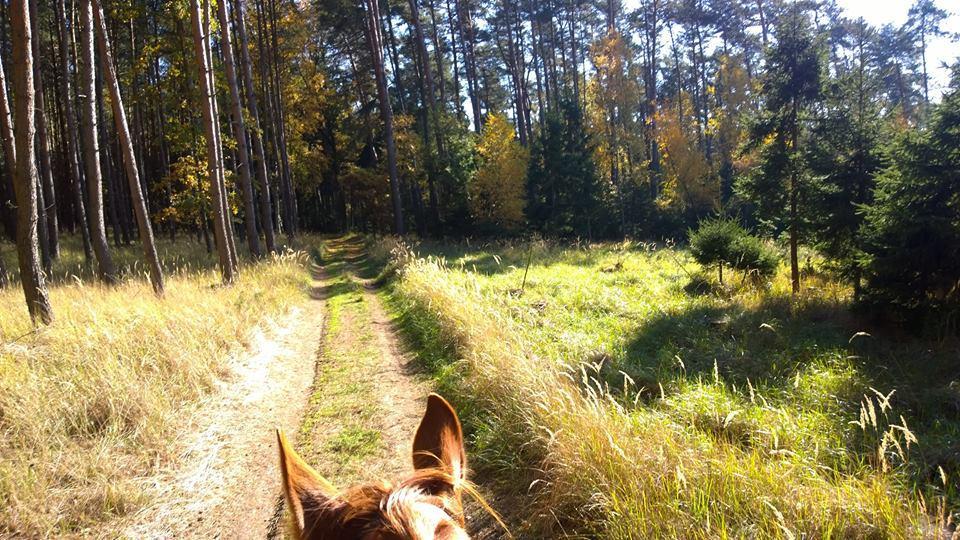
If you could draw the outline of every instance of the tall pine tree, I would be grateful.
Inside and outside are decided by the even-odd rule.
[[[805,183],[807,172],[803,158],[802,144],[807,133],[811,106],[821,98],[822,73],[821,58],[806,15],[798,6],[793,6],[783,16],[778,27],[776,44],[768,50],[767,67],[762,89],[764,105],[757,123],[753,126],[749,147],[759,150],[759,168],[742,180],[739,187],[741,195],[756,206],[758,217],[772,226],[775,231],[786,231],[789,238],[792,289],[795,295],[800,289],[798,250],[804,217],[800,202],[807,190]]]

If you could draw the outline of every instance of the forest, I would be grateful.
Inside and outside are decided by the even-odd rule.
[[[275,426],[285,430],[301,455],[337,485],[396,474],[428,390],[441,391],[460,414],[478,502],[465,511],[481,538],[613,538],[950,538],[960,505],[960,78],[956,7],[942,0],[911,0],[903,21],[874,25],[849,14],[836,0],[2,0],[0,15],[0,536],[261,537],[231,516],[247,515],[275,538],[284,503],[277,496]]]
[[[259,257],[278,248],[277,234],[353,230],[437,237],[536,235],[569,239],[672,238],[680,240],[705,217],[732,216],[761,236],[787,244],[797,288],[800,246],[821,252],[864,296],[911,310],[928,305],[957,304],[957,154],[958,78],[943,89],[931,88],[936,61],[927,56],[930,42],[952,36],[942,27],[949,14],[930,0],[917,0],[905,24],[876,27],[846,17],[835,2],[651,0],[626,7],[619,1],[365,3],[260,1],[252,3],[114,2],[16,2],[3,5],[4,108],[4,161],[0,214],[7,237],[17,245],[20,275],[33,318],[50,319],[42,275],[59,255],[61,234],[82,236],[84,258],[105,284],[115,280],[110,247],[140,242],[155,291],[162,294],[163,278],[153,237],[194,235],[217,254],[225,282],[231,281],[239,254]]]

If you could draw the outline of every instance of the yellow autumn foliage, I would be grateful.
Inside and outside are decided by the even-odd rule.
[[[471,214],[478,224],[509,230],[516,229],[524,223],[525,185],[529,155],[529,151],[515,140],[513,127],[504,115],[491,113],[487,119],[485,127],[477,147],[480,158],[480,165],[473,180],[469,186],[469,206]]]
[[[658,139],[664,170],[664,183],[659,203],[664,206],[671,206],[679,209],[702,208],[715,208],[719,201],[719,187],[713,174],[709,163],[698,146],[695,136],[694,118],[687,116],[694,110],[688,96],[683,92],[681,104],[669,103],[657,112]],[[682,118],[678,119],[678,109],[687,112]]]

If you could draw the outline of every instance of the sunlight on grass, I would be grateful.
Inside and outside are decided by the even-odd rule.
[[[183,404],[202,395],[222,373],[225,357],[245,344],[251,330],[266,318],[274,317],[304,300],[306,287],[305,254],[293,251],[261,263],[243,265],[238,283],[230,287],[219,287],[220,277],[200,248],[186,244],[162,245],[170,275],[164,299],[157,299],[145,279],[127,279],[112,289],[84,279],[56,279],[50,293],[56,316],[55,324],[35,331],[30,324],[19,288],[14,286],[0,292],[0,530],[17,535],[44,536],[83,531],[110,516],[130,512],[145,503],[136,479],[178,458],[170,453],[177,433],[176,412]],[[138,274],[134,266],[127,266],[126,276]],[[60,268],[53,275],[66,275],[73,270]],[[65,261],[75,260],[76,252],[66,252]]]
[[[548,536],[579,530],[606,538],[841,537],[905,538],[929,535],[945,520],[938,501],[955,496],[948,482],[923,480],[939,463],[917,454],[916,433],[942,439],[960,424],[955,412],[918,391],[926,384],[949,384],[949,353],[910,342],[896,347],[878,337],[853,338],[858,324],[848,312],[849,291],[808,269],[803,294],[792,300],[785,268],[768,283],[757,284],[731,273],[727,287],[719,287],[681,250],[629,245],[563,249],[544,244],[495,246],[482,249],[426,244],[416,247],[430,258],[404,257],[393,290],[393,302],[413,340],[426,349],[421,359],[435,370],[442,386],[455,396],[473,435],[474,454],[483,473],[496,475],[532,497],[529,530]],[[900,375],[903,365],[924,359],[909,379]],[[371,250],[381,258],[392,249],[388,239]],[[936,409],[908,422],[920,405]],[[708,290],[690,290],[697,283],[710,285]],[[914,487],[921,487],[928,499],[919,498]]]

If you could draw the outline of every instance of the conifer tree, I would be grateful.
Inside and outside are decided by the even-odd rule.
[[[764,108],[751,134],[750,148],[759,150],[760,163],[756,171],[741,182],[740,193],[756,206],[758,217],[769,224],[776,232],[786,230],[789,240],[792,291],[795,295],[800,289],[798,251],[804,216],[800,201],[808,187],[805,183],[807,172],[804,164],[802,143],[806,134],[811,106],[821,97],[822,69],[818,49],[805,14],[799,6],[792,6],[783,17],[778,28],[776,45],[768,51],[767,70],[763,83]]]
[[[810,171],[812,184],[811,217],[813,236],[819,246],[854,288],[855,296],[859,296],[862,270],[860,264],[863,246],[862,224],[863,220],[862,207],[871,202],[876,176],[882,165],[880,140],[884,131],[877,99],[878,85],[875,67],[867,49],[873,33],[862,19],[853,23],[848,30],[854,54],[846,71],[830,81],[825,91],[823,111],[815,121],[806,158]]]
[[[960,307],[960,190],[956,187],[960,172],[960,76],[955,76],[952,87],[941,103],[932,110],[929,127],[921,131],[905,131],[894,144],[889,156],[890,166],[878,178],[874,204],[866,208],[866,230],[867,238],[865,265],[869,300],[887,305],[897,306],[907,312]]]

